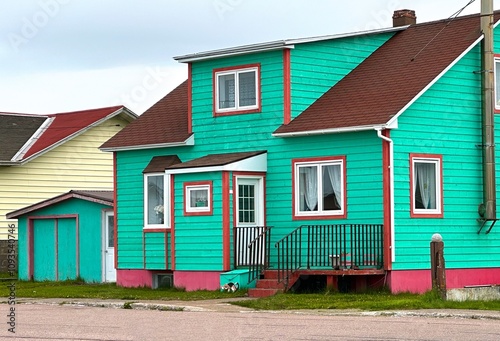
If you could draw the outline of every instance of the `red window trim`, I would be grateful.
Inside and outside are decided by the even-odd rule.
[[[213,215],[213,182],[211,181],[198,181],[196,182],[185,182],[184,185],[184,215],[187,216],[204,216]],[[208,199],[209,205],[209,211],[193,212],[191,212],[187,211],[187,207],[189,200],[187,199],[189,199],[187,195],[187,189],[188,187],[192,187],[194,186],[209,186],[209,191],[207,201]]]
[[[261,112],[262,103],[261,78],[261,66],[259,62],[254,64],[250,64],[228,67],[213,69],[213,117],[221,116],[238,115],[242,114],[259,113]],[[217,73],[224,72],[236,71],[251,68],[257,68],[257,91],[258,97],[257,104],[257,108],[245,110],[237,110],[218,112],[217,109]]]
[[[497,60],[499,64],[500,62],[500,54],[494,54],[494,65],[493,63],[494,73],[493,71],[495,81],[494,90],[494,96],[493,94],[494,100],[493,98],[494,104],[493,108],[495,114],[500,114],[500,105],[497,105],[496,101],[497,97],[497,96],[500,97],[500,92],[498,95],[497,93],[496,87],[497,87],[495,74],[496,72],[496,66]]]
[[[443,203],[444,199],[443,194],[443,162],[442,155],[436,154],[423,154],[411,153],[410,156],[410,212],[410,218],[443,218],[444,216]],[[414,210],[414,204],[413,206],[414,198],[414,194],[413,181],[414,177],[413,170],[413,163],[414,159],[432,159],[439,160],[440,193],[440,213],[416,213]]]
[[[292,220],[311,220],[334,219],[347,219],[347,188],[346,181],[347,177],[346,168],[346,156],[332,156],[330,157],[302,158],[296,159],[292,159]],[[296,165],[297,163],[312,162],[331,162],[342,161],[343,172],[344,176],[342,180],[343,180],[343,214],[330,214],[318,215],[304,216],[296,214],[296,192],[295,173]]]

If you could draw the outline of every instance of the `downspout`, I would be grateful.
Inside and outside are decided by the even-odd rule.
[[[494,65],[493,42],[493,26],[494,22],[493,7],[493,0],[481,0],[481,29],[484,35],[482,57],[482,98],[483,102],[482,109],[482,137],[483,159],[483,203],[480,209],[480,214],[482,213],[483,222],[489,221],[496,222],[496,192],[494,138]]]
[[[384,141],[388,142],[389,146],[389,188],[390,194],[389,192],[390,202],[390,220],[391,242],[391,261],[395,263],[395,221],[394,214],[395,210],[394,205],[394,166],[393,168],[394,161],[394,157],[393,140],[383,135],[382,134],[382,128],[378,127],[374,129],[377,131],[377,136]]]

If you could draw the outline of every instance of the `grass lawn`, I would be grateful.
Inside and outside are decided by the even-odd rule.
[[[43,282],[18,281],[15,284],[15,290],[16,298],[84,298],[107,299],[140,300],[200,300],[224,298],[237,297],[242,297],[246,295],[246,290],[240,290],[234,293],[221,292],[217,291],[204,291],[186,292],[182,290],[171,288],[152,289],[150,288],[125,288],[116,286],[114,283],[86,283],[79,281]],[[9,296],[10,290],[7,286],[12,283],[9,281],[1,281],[2,285],[0,288],[0,296],[5,298]]]
[[[494,301],[474,301],[460,302],[444,301],[435,293],[431,292],[421,295],[407,293],[393,294],[387,291],[382,290],[376,292],[351,294],[331,292],[301,294],[287,293],[254,300],[244,300],[232,303],[241,306],[262,310],[320,309],[347,309],[370,310],[399,310],[422,309],[449,309],[500,310],[500,300]],[[45,282],[17,281],[15,285],[16,298],[83,298],[106,299],[135,300],[185,300],[183,301],[246,297],[247,291],[242,289],[234,293],[215,291],[202,291],[188,292],[173,288],[158,289],[142,288],[128,288],[118,287],[114,284],[96,284],[79,281]],[[11,290],[7,287],[12,282],[4,280],[0,288],[0,296],[7,299]]]

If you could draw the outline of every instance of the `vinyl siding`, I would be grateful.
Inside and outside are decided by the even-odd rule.
[[[7,225],[17,221],[5,219],[7,213],[30,205],[66,192],[73,189],[102,189],[109,190],[113,189],[113,168],[112,153],[101,152],[98,148],[106,141],[126,126],[127,122],[120,118],[115,117],[93,128],[21,166],[0,167],[0,239],[7,239]]]

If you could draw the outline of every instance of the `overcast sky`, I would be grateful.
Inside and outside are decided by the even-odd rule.
[[[9,112],[43,114],[80,110],[123,104],[139,115],[188,77],[187,67],[173,60],[174,56],[234,46],[278,40],[335,34],[388,27],[392,26],[392,14],[395,9],[412,9],[416,11],[418,23],[447,18],[468,4],[469,0],[248,0],[4,0],[1,5],[0,18],[0,111]],[[461,15],[480,12],[480,0],[475,0]]]

